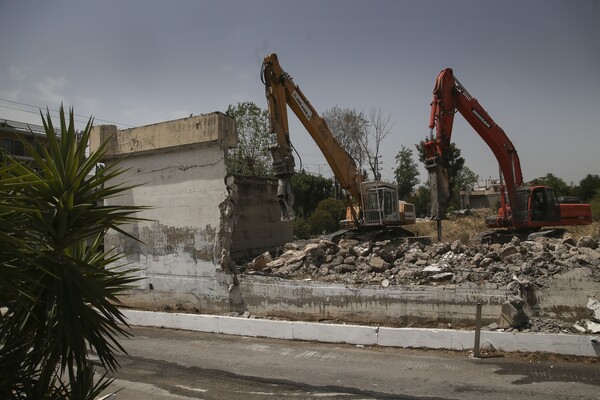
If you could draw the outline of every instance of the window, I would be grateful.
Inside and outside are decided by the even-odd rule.
[[[18,156],[25,156],[25,150],[23,144],[18,140],[16,140],[8,138],[3,138],[2,141],[2,148],[7,152],[13,155]]]

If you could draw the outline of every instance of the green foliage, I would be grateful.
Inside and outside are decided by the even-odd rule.
[[[571,189],[563,179],[558,177],[551,173],[547,173],[545,176],[537,178],[533,180],[533,184],[538,185],[543,185],[552,188],[557,196],[566,196],[571,194]]]
[[[97,354],[102,365],[109,371],[118,368],[115,352],[124,351],[116,338],[128,334],[126,321],[117,307],[121,304],[117,296],[137,279],[128,267],[112,267],[119,255],[104,256],[102,249],[105,234],[110,228],[122,232],[118,225],[136,220],[133,216],[139,207],[102,206],[102,200],[122,193],[128,187],[110,186],[109,181],[121,173],[113,165],[97,171],[97,165],[104,151],[106,143],[96,152],[86,156],[86,149],[92,124],[90,119],[78,142],[74,126],[73,111],[70,110],[68,121],[61,106],[60,113],[60,138],[56,135],[49,113],[42,119],[48,141],[48,149],[21,140],[34,160],[28,165],[8,156],[0,168],[0,303],[10,309],[0,320],[0,399],[93,399],[112,382],[106,376],[96,377],[88,354],[91,350]]]
[[[600,175],[587,174],[580,182],[578,186],[575,191],[575,193],[581,200],[585,202],[589,201],[593,198],[600,192]]]
[[[310,228],[307,219],[301,216],[297,216],[293,221],[293,233],[295,239],[308,239],[310,236]]]
[[[226,161],[228,173],[250,176],[265,177],[273,175],[272,160],[270,150],[271,143],[268,112],[262,109],[252,102],[244,102],[236,104],[238,106],[229,105],[226,114],[236,119],[238,139],[238,144],[236,148],[230,149]]]
[[[399,199],[407,199],[413,192],[414,188],[419,182],[418,178],[419,174],[417,163],[413,160],[413,151],[406,146],[402,145],[400,150],[395,158],[396,162],[395,177],[398,185]]]
[[[591,199],[590,203],[592,211],[592,219],[595,221],[600,221],[600,193],[598,193]]]
[[[294,210],[297,217],[308,217],[313,213],[320,201],[333,196],[334,192],[334,188],[332,179],[316,176],[303,171],[292,176],[292,185],[295,199]]]
[[[339,227],[340,220],[344,218],[345,216],[346,205],[344,201],[333,198],[329,198],[321,201],[313,213],[308,219],[309,231],[310,234],[317,235],[324,233],[329,233],[337,231]]]
[[[463,190],[472,190],[475,186],[479,179],[479,175],[475,174],[468,166],[464,165],[457,175],[455,181],[455,185],[458,189]]]
[[[415,210],[416,216],[420,217],[424,217],[430,214],[430,188],[426,185],[420,185],[414,192],[413,196],[407,200],[415,205]]]

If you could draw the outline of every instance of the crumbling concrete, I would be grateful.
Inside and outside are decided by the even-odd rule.
[[[108,140],[104,160],[108,164],[119,160],[119,167],[126,171],[112,183],[131,187],[121,195],[106,201],[107,205],[132,205],[149,207],[137,215],[144,219],[124,226],[123,230],[140,239],[136,241],[115,231],[108,232],[104,247],[117,250],[125,254],[124,262],[138,269],[140,280],[126,301],[132,305],[139,304],[146,307],[177,307],[181,304],[189,304],[197,310],[219,312],[228,311],[232,302],[230,288],[236,281],[232,269],[230,248],[246,249],[249,243],[234,243],[236,223],[246,218],[234,179],[226,172],[227,149],[237,144],[235,120],[221,113],[213,113],[158,124],[118,131],[114,125],[93,127],[90,143],[91,151],[98,149],[101,143]],[[257,191],[274,185],[269,181],[258,181],[253,183]],[[291,239],[291,225],[287,236],[279,232],[279,246]],[[257,229],[268,229],[269,219],[256,223]],[[275,195],[273,197],[274,208],[278,210]],[[257,250],[264,251],[265,245]],[[249,244],[256,245],[260,240]]]
[[[232,176],[230,184],[235,186],[238,198],[242,199],[236,203],[236,218],[235,227],[232,233],[231,252],[231,258],[237,262],[250,260],[254,257],[267,251],[277,255],[279,251],[285,243],[291,241],[293,237],[293,223],[289,221],[281,221],[281,211],[277,196],[277,181],[245,176]]]
[[[600,253],[596,250],[599,242],[593,238],[582,238],[578,241],[567,235],[561,239],[537,238],[531,241],[521,241],[515,237],[510,243],[487,245],[464,244],[459,241],[429,245],[404,239],[369,242],[342,239],[339,243],[321,240],[286,245],[284,254],[269,263],[264,271],[247,270],[247,274],[269,275],[282,278],[343,284],[360,294],[360,299],[351,304],[340,306],[338,296],[328,296],[337,306],[331,307],[327,302],[319,303],[321,318],[357,318],[351,321],[360,322],[359,317],[374,323],[374,317],[366,314],[367,304],[378,303],[379,320],[415,322],[431,321],[457,323],[472,321],[475,302],[484,300],[484,322],[498,322],[497,329],[565,329],[565,325],[549,323],[548,319],[568,322],[568,332],[574,322],[588,317],[586,305],[589,297],[597,297],[600,292]],[[405,295],[398,294],[419,290],[428,294],[413,301]],[[297,296],[274,294],[270,295],[287,305]],[[316,308],[310,303],[303,305],[304,310]],[[370,290],[380,291],[381,295],[368,294]],[[448,296],[449,291],[464,296]],[[320,299],[312,293],[308,299]],[[281,307],[280,312],[285,312],[286,305]],[[497,291],[490,297],[491,291]]]

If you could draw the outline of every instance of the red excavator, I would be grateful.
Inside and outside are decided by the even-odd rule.
[[[440,72],[436,80],[431,106],[430,125],[430,138],[425,142],[426,158],[426,167],[429,173],[433,218],[444,219],[449,196],[448,151],[451,141],[454,116],[457,111],[461,114],[491,149],[499,164],[504,183],[501,187],[500,206],[497,216],[486,219],[486,225],[491,228],[508,228],[513,231],[532,232],[544,227],[583,225],[592,223],[590,204],[561,204],[552,188],[544,186],[529,186],[524,183],[519,158],[515,148],[501,127],[497,125],[474,97],[470,95],[453,74],[452,69],[448,68]],[[433,134],[434,127],[436,131],[435,138]]]

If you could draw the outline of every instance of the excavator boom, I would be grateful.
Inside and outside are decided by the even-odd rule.
[[[262,77],[265,88],[272,132],[278,141],[272,150],[275,174],[279,181],[278,197],[282,208],[282,219],[293,219],[293,193],[291,185],[291,178],[294,172],[294,163],[287,116],[287,106],[293,111],[319,148],[331,168],[341,187],[348,195],[350,219],[353,225],[369,224],[374,225],[414,223],[414,215],[407,217],[405,210],[414,210],[414,205],[402,203],[402,210],[397,195],[397,189],[395,185],[377,181],[367,182],[352,158],[337,140],[324,121],[289,75],[281,68],[276,54],[272,54],[264,58],[262,69]]]

